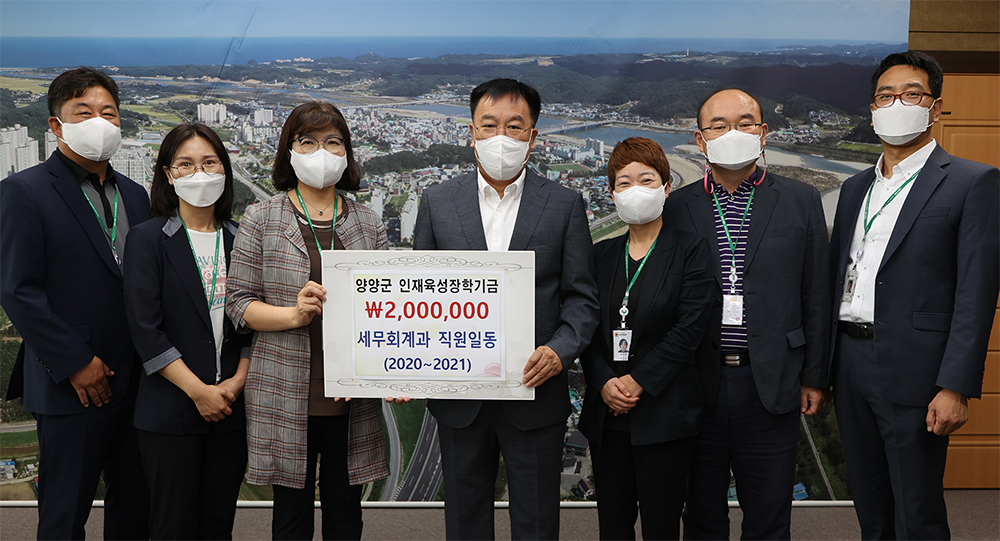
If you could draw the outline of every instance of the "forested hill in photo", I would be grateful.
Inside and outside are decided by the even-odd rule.
[[[570,103],[607,107],[659,121],[693,117],[698,102],[713,88],[733,86],[744,88],[763,98],[768,122],[775,128],[787,126],[786,118],[799,118],[818,109],[866,116],[871,72],[879,59],[906,46],[898,44],[870,44],[866,45],[788,46],[769,50],[708,52],[685,50],[662,53],[622,54],[526,55],[447,54],[431,58],[388,58],[369,53],[351,59],[332,55],[318,58],[270,59],[253,60],[237,65],[114,66],[115,76],[196,80],[201,84],[199,92],[211,94],[212,86],[206,80],[319,90],[344,90],[344,86],[363,85],[375,95],[410,97],[426,96],[445,88],[460,96],[477,83],[496,77],[514,77],[531,83],[539,90],[545,103]],[[36,73],[57,72],[59,68],[40,69]],[[768,106],[782,104],[779,112]]]

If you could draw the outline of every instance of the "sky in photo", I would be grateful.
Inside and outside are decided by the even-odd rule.
[[[501,36],[505,37],[653,38],[795,39],[861,41],[892,43],[907,42],[909,0],[708,0],[608,1],[552,0],[516,1],[464,0],[456,1],[376,0],[355,1],[309,0],[265,1],[227,0],[198,1],[170,0],[90,1],[4,0],[0,5],[0,35],[7,37],[239,37],[243,38],[361,36],[478,37]]]

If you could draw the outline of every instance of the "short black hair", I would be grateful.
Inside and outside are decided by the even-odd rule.
[[[216,220],[221,223],[231,219],[234,196],[233,173],[227,149],[221,139],[211,128],[200,122],[184,123],[177,126],[168,133],[161,144],[155,166],[150,192],[150,217],[170,217],[176,214],[179,203],[174,187],[167,178],[164,168],[169,167],[179,148],[185,141],[194,137],[201,137],[211,144],[224,168],[225,178],[224,191],[215,204],[214,211]]]
[[[871,78],[871,96],[874,97],[877,91],[878,81],[885,72],[894,66],[907,65],[923,71],[927,74],[930,93],[935,99],[941,96],[944,74],[940,65],[932,56],[916,51],[909,51],[898,53],[893,53],[883,59]]]
[[[505,98],[522,98],[528,103],[533,128],[537,123],[541,108],[541,101],[539,93],[532,87],[517,80],[506,78],[497,78],[478,85],[472,92],[470,96],[470,108],[471,114],[474,120],[475,111],[480,101],[485,97],[495,101]]]
[[[47,95],[47,104],[50,116],[57,116],[61,108],[67,101],[83,96],[91,87],[104,87],[111,95],[114,100],[117,109],[120,105],[118,86],[112,78],[105,73],[89,67],[82,66],[75,69],[64,72],[58,76],[50,83]]]
[[[279,139],[278,148],[272,170],[272,183],[278,190],[288,191],[297,187],[298,179],[290,162],[290,152],[295,138],[314,130],[319,130],[331,127],[336,129],[343,138],[348,163],[347,168],[336,185],[338,190],[357,191],[360,187],[360,173],[354,159],[349,127],[343,114],[331,103],[323,101],[309,101],[298,106],[290,113],[283,126]]]
[[[700,101],[698,105],[696,121],[700,130],[703,126],[701,124],[701,113],[706,103],[713,97],[722,92],[732,90],[739,91],[752,99],[757,106],[761,116],[761,122],[763,122],[763,109],[758,99],[751,93],[743,88],[735,87],[727,87],[718,89],[713,92]]]

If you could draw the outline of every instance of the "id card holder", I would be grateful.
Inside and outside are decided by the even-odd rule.
[[[629,351],[631,347],[632,339],[632,330],[626,329],[613,330],[613,345],[614,349],[613,356],[613,360],[617,362],[629,361]]]
[[[842,297],[842,302],[851,302],[854,294],[858,279],[859,274],[855,265],[848,273],[846,277],[844,293]]]
[[[732,295],[728,294],[723,296],[723,308],[722,325],[743,325],[743,295]]]

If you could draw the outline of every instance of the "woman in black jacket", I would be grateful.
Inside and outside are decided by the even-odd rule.
[[[669,165],[660,145],[646,138],[628,138],[616,146],[608,162],[609,187],[620,216],[630,227],[627,234],[598,243],[594,249],[595,274],[601,307],[599,325],[581,360],[588,386],[579,427],[589,441],[593,459],[601,539],[633,539],[637,512],[641,509],[643,539],[678,539],[687,475],[702,405],[695,356],[720,293],[711,264],[710,245],[699,236],[662,227],[662,208],[669,189]]]
[[[219,137],[203,123],[177,125],[164,139],[157,159],[151,189],[151,219],[129,229],[123,267],[125,299],[131,333],[143,366],[134,419],[151,499],[150,534],[153,539],[231,539],[237,499],[247,460],[244,406],[242,392],[249,363],[250,335],[238,335],[224,313],[227,269],[237,225],[230,220],[233,201],[233,175],[227,151]]]

